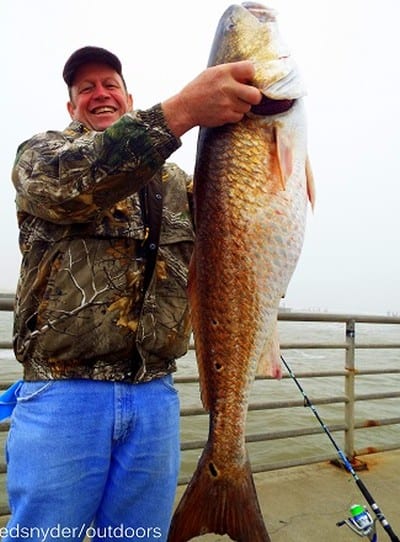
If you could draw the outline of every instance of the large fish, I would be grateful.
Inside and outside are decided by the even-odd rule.
[[[189,293],[203,405],[210,412],[209,436],[195,472],[174,514],[169,535],[169,542],[183,542],[208,532],[226,534],[240,542],[270,542],[259,505],[245,444],[245,428],[249,391],[258,366],[276,376],[280,375],[279,346],[276,334],[278,306],[285,292],[301,251],[307,210],[307,185],[310,199],[313,199],[312,179],[307,157],[305,120],[301,100],[304,93],[295,65],[279,34],[274,11],[259,4],[247,3],[228,7],[219,22],[208,65],[251,59],[257,72],[251,83],[261,90],[265,98],[240,123],[200,130],[194,179],[195,199],[196,242],[189,278]]]

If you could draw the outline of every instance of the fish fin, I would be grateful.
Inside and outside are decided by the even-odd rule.
[[[200,395],[201,400],[203,407],[206,412],[210,412],[210,401],[208,388],[206,380],[206,375],[203,369],[204,365],[202,361],[199,360],[201,355],[197,347],[196,353],[197,363],[199,375]]]
[[[281,190],[285,190],[288,179],[292,173],[293,169],[293,157],[292,146],[288,142],[286,137],[276,124],[274,127],[274,136],[276,148],[275,158],[276,162],[273,167],[275,175],[278,180],[277,187]]]
[[[253,477],[248,459],[240,468],[234,467],[229,477],[226,472],[222,473],[215,464],[211,453],[206,446],[200,459],[196,470],[173,516],[169,532],[168,542],[185,542],[193,538],[207,533],[226,534],[233,540],[244,542],[271,542],[266,529],[257,496]]]
[[[309,157],[307,156],[305,167],[306,173],[307,186],[307,190],[308,198],[311,204],[312,210],[314,210],[316,195],[315,187],[314,178],[313,174]]]
[[[282,370],[280,354],[280,344],[278,334],[277,323],[275,323],[273,331],[269,340],[265,344],[257,366],[256,374],[260,376],[269,376],[280,379],[282,376]]]
[[[209,413],[210,403],[206,377],[203,369],[205,366],[202,360],[204,355],[201,346],[202,342],[197,340],[197,335],[196,331],[199,327],[199,323],[196,319],[201,315],[201,311],[198,305],[198,298],[196,294],[196,289],[195,285],[196,281],[196,259],[195,254],[196,246],[195,248],[189,265],[188,282],[188,295],[194,339],[198,371],[199,371],[200,393],[202,403],[205,410]]]

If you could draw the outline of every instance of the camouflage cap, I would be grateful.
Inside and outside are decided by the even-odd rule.
[[[65,65],[63,71],[63,77],[68,87],[72,86],[74,77],[77,70],[86,63],[95,62],[106,64],[112,67],[121,77],[123,80],[122,71],[122,66],[118,57],[109,51],[103,48],[91,46],[86,46],[77,50],[70,56]]]

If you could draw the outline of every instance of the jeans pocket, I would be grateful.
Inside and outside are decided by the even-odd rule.
[[[178,391],[175,386],[174,383],[173,378],[171,374],[169,374],[160,378],[162,385],[166,388],[171,392],[177,395],[178,395]]]
[[[19,390],[17,397],[17,403],[21,403],[30,401],[40,396],[47,390],[51,387],[54,381],[34,381],[32,382],[24,382]]]

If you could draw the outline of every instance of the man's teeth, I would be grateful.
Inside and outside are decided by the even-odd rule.
[[[93,110],[94,115],[95,114],[104,113],[114,113],[115,109],[110,107],[100,107]]]

